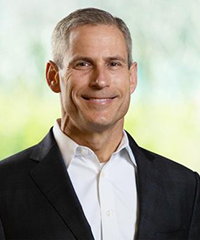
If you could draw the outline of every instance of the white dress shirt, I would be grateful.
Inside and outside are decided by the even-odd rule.
[[[124,132],[123,138],[117,150],[112,155],[110,159],[107,163],[100,163],[97,157],[93,151],[87,147],[79,145],[62,132],[58,123],[56,120],[53,130],[54,136],[60,150],[75,191],[82,206],[85,215],[91,227],[95,240],[134,240],[136,230],[137,214],[137,204],[136,177],[136,164],[135,159],[129,145],[127,134]]]

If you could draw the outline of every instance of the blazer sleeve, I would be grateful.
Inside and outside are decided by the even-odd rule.
[[[6,240],[3,228],[1,218],[0,219],[0,239],[2,240]]]
[[[189,233],[188,240],[200,240],[200,178],[198,174],[196,173],[195,172],[196,180],[196,198],[195,196],[193,211],[191,221]]]

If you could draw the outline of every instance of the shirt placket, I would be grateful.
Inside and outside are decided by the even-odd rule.
[[[99,196],[100,204],[101,218],[102,240],[109,240],[113,239],[118,240],[119,238],[117,224],[117,218],[115,208],[115,200],[111,182],[110,183],[109,176],[109,169],[107,168],[103,168],[100,173],[99,178]]]

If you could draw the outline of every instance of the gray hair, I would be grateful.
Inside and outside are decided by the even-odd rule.
[[[92,8],[85,8],[83,9],[79,9],[73,12],[59,22],[54,29],[52,36],[52,50],[53,60],[57,65],[58,67],[63,68],[63,61],[64,57],[63,52],[67,51],[67,44],[69,37],[70,31],[75,28],[80,26],[87,25],[99,25],[99,24],[116,26],[122,33],[125,39],[128,55],[128,64],[130,68],[132,61],[132,41],[129,29],[121,18],[113,17],[110,13],[100,9]]]

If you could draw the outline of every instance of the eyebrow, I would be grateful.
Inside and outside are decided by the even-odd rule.
[[[92,63],[94,63],[94,60],[92,58],[83,56],[76,56],[78,57],[74,57],[69,63],[69,66],[73,65],[76,61],[82,61],[80,60],[85,61]],[[128,64],[126,60],[122,57],[118,55],[114,55],[116,56],[107,57],[103,59],[107,62],[116,60],[120,61],[125,64]]]
[[[125,64],[128,62],[122,57],[118,55],[114,56],[105,58],[106,61],[112,61],[116,60],[120,61]]]

